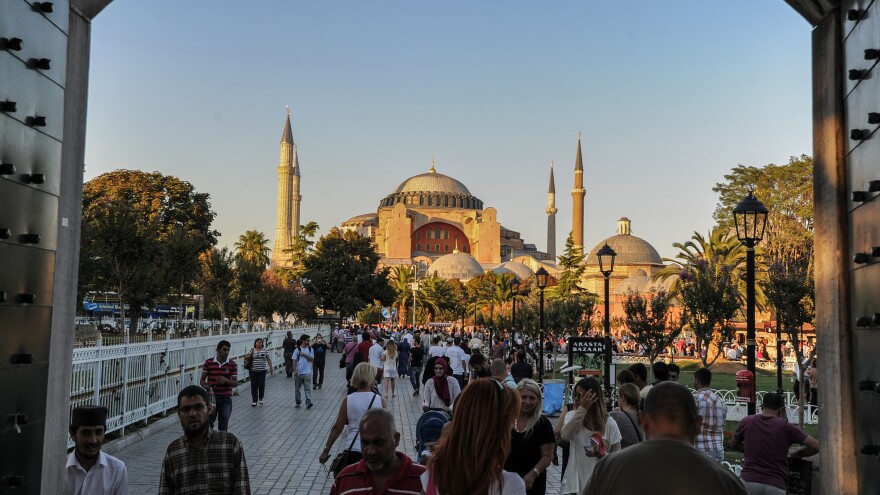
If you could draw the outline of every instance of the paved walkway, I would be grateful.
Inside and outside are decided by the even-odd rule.
[[[345,395],[344,370],[338,368],[338,354],[330,353],[325,371],[327,375],[322,390],[313,391],[314,406],[311,410],[294,408],[294,380],[286,378],[282,370],[267,378],[265,405],[252,408],[248,385],[240,388],[240,396],[233,398],[233,411],[228,429],[244,443],[251,480],[252,494],[261,495],[328,494],[332,484],[318,458],[337,415],[339,406]],[[168,444],[181,435],[182,431],[175,415],[164,420],[172,424],[142,441],[134,444],[114,454],[128,465],[130,493],[136,495],[157,493],[162,461]],[[389,399],[389,408],[394,413],[401,435],[400,450],[415,459],[415,425],[421,413],[420,399],[412,396],[412,389],[408,379],[398,380],[397,399]],[[548,474],[548,494],[559,493],[560,468],[551,465]],[[332,457],[339,450],[347,446],[342,444],[346,436],[344,432],[334,446]]]

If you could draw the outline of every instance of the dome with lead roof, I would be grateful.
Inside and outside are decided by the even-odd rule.
[[[630,220],[624,216],[618,222],[618,235],[610,237],[598,243],[591,251],[586,260],[586,265],[599,265],[596,253],[606,243],[616,252],[615,265],[663,265],[662,259],[656,249],[646,241],[630,233]]]
[[[398,203],[413,207],[442,208],[483,209],[483,202],[472,195],[465,185],[452,177],[436,172],[433,163],[429,172],[411,177],[402,182],[395,190],[381,201],[380,207],[390,207]]]
[[[476,277],[485,273],[482,267],[472,255],[460,252],[456,249],[452,253],[444,255],[438,258],[428,267],[428,275],[436,273],[440,277],[446,279],[457,279],[462,282],[466,282]]]

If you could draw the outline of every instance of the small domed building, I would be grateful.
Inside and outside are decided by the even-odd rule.
[[[457,279],[463,283],[486,273],[480,263],[473,257],[454,248],[452,253],[441,256],[432,262],[427,270],[429,276],[436,274],[438,276],[445,279]]]
[[[649,282],[653,275],[664,267],[661,257],[655,248],[649,242],[631,234],[631,221],[625,217],[618,219],[618,233],[599,242],[590,252],[585,261],[586,267],[583,278],[583,286],[588,290],[600,295],[604,293],[604,277],[599,269],[599,261],[596,253],[607,243],[616,253],[614,268],[610,278],[609,288],[612,295],[619,294],[621,286],[625,281],[628,288],[641,287],[640,292],[650,291],[653,284]]]

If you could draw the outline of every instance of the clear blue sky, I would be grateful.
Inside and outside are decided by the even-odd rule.
[[[406,178],[427,171],[434,155],[437,170],[460,180],[487,205],[497,208],[500,222],[543,251],[546,241],[546,196],[550,161],[556,161],[557,245],[560,252],[571,226],[571,186],[578,129],[582,131],[586,190],[585,243],[588,248],[616,232],[616,219],[630,217],[634,234],[651,242],[663,256],[675,255],[671,244],[712,228],[717,195],[710,190],[733,166],[788,162],[789,155],[811,154],[810,26],[782,0],[636,0],[624,2],[578,1],[347,1],[115,0],[93,23],[86,166],[86,180],[116,168],[155,170],[180,177],[211,196],[222,245],[231,245],[245,230],[255,228],[274,239],[279,146],[286,105],[290,105],[302,172],[302,222],[317,221],[323,233],[354,215],[376,211],[379,201]]]

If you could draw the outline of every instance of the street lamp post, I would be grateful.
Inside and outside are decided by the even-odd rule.
[[[604,332],[605,348],[604,371],[604,379],[603,383],[606,396],[610,396],[610,371],[612,357],[611,350],[610,321],[610,291],[609,286],[611,273],[613,272],[616,253],[606,242],[604,246],[598,250],[596,254],[599,260],[600,270],[604,277]]]
[[[538,379],[539,383],[543,383],[543,375],[544,365],[543,361],[544,339],[544,290],[547,285],[549,274],[543,266],[536,271],[536,284],[540,291],[540,302],[539,306],[540,310],[539,315],[539,368]]]
[[[516,278],[511,283],[511,287],[513,292],[512,305],[512,329],[515,334],[516,331],[516,298],[518,294],[520,283]]]
[[[747,271],[746,275],[747,295],[746,299],[747,307],[747,368],[754,380],[755,374],[755,257],[754,246],[762,240],[769,210],[765,205],[754,196],[751,190],[746,197],[734,208],[733,212],[738,239],[746,246],[747,258]],[[756,412],[755,388],[753,383],[751,397],[748,403],[748,414],[753,416]]]
[[[416,293],[419,285],[417,279],[418,272],[418,268],[417,264],[412,264],[413,279],[413,283],[412,281],[411,286],[413,293],[413,312],[412,319],[413,333],[416,329]]]
[[[777,375],[777,393],[781,395],[785,392],[782,387],[782,374],[783,360],[782,356],[781,333],[780,323],[777,317],[776,328],[776,353]]]

